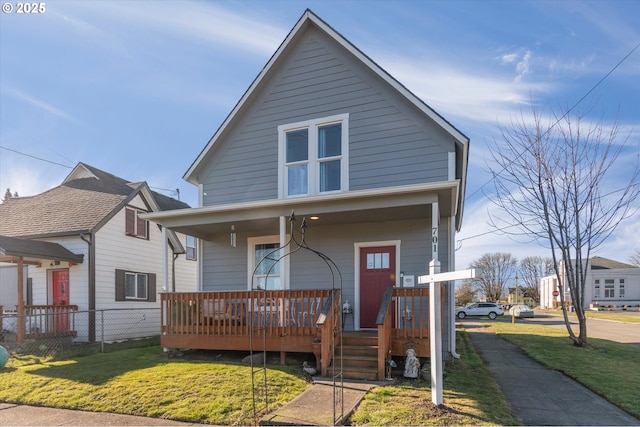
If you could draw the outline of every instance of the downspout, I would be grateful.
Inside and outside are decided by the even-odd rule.
[[[86,239],[84,234],[80,233],[79,237],[88,244],[89,249],[88,282],[88,300],[89,332],[88,342],[95,342],[96,338],[96,297],[95,274],[95,265],[94,261],[95,253],[95,247],[91,242],[93,236],[90,232],[91,240]]]
[[[176,281],[175,266],[175,262],[179,255],[180,254],[175,253],[173,254],[172,265],[172,292],[175,293],[176,291]]]
[[[455,282],[454,282],[448,286],[447,285],[448,295],[449,322],[450,338],[450,354],[456,359],[460,359],[460,355],[456,351],[456,337],[455,314]],[[452,215],[449,219],[448,228],[449,226],[449,270],[452,271],[456,270],[455,255],[456,215]],[[448,153],[448,181],[455,181],[456,175],[456,156],[455,151]]]
[[[455,313],[455,281],[449,286],[447,287],[448,293],[450,316],[449,315],[450,323],[450,351],[452,356],[456,359],[460,359],[461,355],[456,352],[456,336]],[[454,245],[455,239],[455,230],[456,216],[449,217],[449,226],[450,236],[449,243],[450,261],[449,265],[455,267],[455,249]],[[455,270],[457,267],[449,270]]]

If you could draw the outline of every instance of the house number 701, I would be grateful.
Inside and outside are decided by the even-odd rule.
[[[436,227],[435,226],[432,230],[432,248],[433,252],[437,252],[438,246],[438,228]]]

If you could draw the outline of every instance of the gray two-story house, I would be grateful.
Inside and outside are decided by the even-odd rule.
[[[384,335],[379,360],[389,353],[403,355],[409,346],[416,348],[419,357],[428,357],[426,295],[416,276],[428,274],[430,261],[439,260],[443,272],[454,270],[454,234],[459,231],[463,213],[469,141],[467,137],[311,11],[307,10],[184,175],[184,179],[199,187],[200,202],[197,208],[147,214],[146,218],[170,229],[201,238],[199,288],[208,295],[193,312],[177,315],[177,295],[168,295],[165,309],[165,346],[208,348],[238,348],[244,345],[233,337],[260,321],[266,334],[281,337],[265,343],[269,350],[306,351],[312,341],[303,329],[311,326],[314,341],[327,339],[319,331],[337,306],[335,324],[347,331],[372,331]],[[443,352],[447,356],[454,352],[453,286],[442,286]],[[172,326],[191,322],[200,326],[189,332]],[[315,352],[326,368],[331,361]],[[293,211],[298,221],[289,221]],[[304,237],[300,228],[304,217]]]

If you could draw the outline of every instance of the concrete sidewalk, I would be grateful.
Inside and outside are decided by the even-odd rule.
[[[109,413],[81,411],[34,406],[4,403],[0,403],[0,426],[191,426],[200,424],[184,423],[172,420],[125,415]]]
[[[518,348],[485,328],[478,322],[462,322],[474,347],[495,378],[510,405],[515,416],[526,426],[639,426],[640,421],[560,372],[548,369],[529,358]]]
[[[369,390],[374,387],[377,383],[351,380],[346,380],[341,384],[337,382],[335,388],[332,380],[315,377],[314,385],[287,404],[264,417],[260,421],[259,425],[281,425],[310,426],[343,425]],[[334,411],[334,391],[336,404]],[[339,392],[342,385],[342,393]]]

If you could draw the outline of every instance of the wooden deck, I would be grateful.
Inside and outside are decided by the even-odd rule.
[[[336,351],[341,345],[342,310],[339,290],[317,290],[240,291],[180,293],[161,294],[161,346],[168,348],[186,348],[195,349],[260,351],[313,353],[317,360],[317,366],[321,374],[326,376],[335,358]],[[373,379],[383,379],[385,374],[385,362],[391,356],[404,356],[408,348],[414,348],[420,358],[429,357],[428,288],[389,288],[378,313],[377,336],[377,370]],[[347,358],[340,349],[344,362]]]

